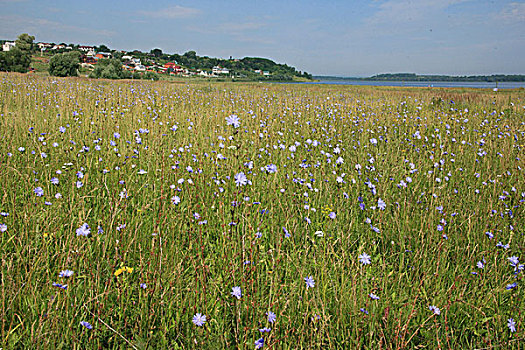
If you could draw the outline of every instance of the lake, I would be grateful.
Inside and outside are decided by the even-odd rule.
[[[344,85],[355,85],[378,86],[388,86],[411,87],[425,87],[448,88],[476,88],[491,89],[496,88],[496,84],[492,82],[446,82],[442,81],[436,82],[429,81],[425,82],[421,81],[374,81],[352,80],[320,80],[322,81],[310,82],[293,82],[287,84],[321,84]],[[500,89],[510,89],[525,88],[525,82],[498,82],[497,87]]]

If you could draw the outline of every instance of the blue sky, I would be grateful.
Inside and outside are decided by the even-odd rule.
[[[147,51],[157,47],[168,53],[183,53],[190,50],[212,57],[241,57],[249,56],[266,57],[316,75],[367,76],[379,73],[412,72],[422,74],[470,75],[475,74],[525,74],[525,1],[486,0],[404,0],[248,1],[172,1],[98,0],[80,1],[0,0],[0,39],[14,39],[19,34],[25,32],[35,36],[37,41],[89,44],[105,44],[113,49]]]

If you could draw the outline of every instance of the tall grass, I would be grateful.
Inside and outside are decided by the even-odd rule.
[[[523,284],[525,178],[524,174],[525,96],[522,91],[506,91],[249,84],[178,84],[143,82],[111,82],[82,79],[58,79],[6,74],[0,75],[0,204],[1,290],[1,342],[4,348],[253,348],[264,339],[264,348],[283,349],[311,348],[364,349],[439,348],[524,348]],[[191,322],[197,313],[207,317],[202,327]],[[234,114],[241,119],[238,129],[225,120]],[[236,184],[235,175],[245,173],[249,184]],[[232,296],[232,287],[241,287],[241,299]],[[304,278],[312,277],[316,284],[309,289]],[[75,272],[69,277],[58,277],[64,269]],[[276,314],[275,322],[269,322],[267,312]]]

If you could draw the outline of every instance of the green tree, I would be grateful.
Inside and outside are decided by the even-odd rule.
[[[123,70],[120,60],[116,59],[99,59],[94,69],[89,76],[91,78],[116,79],[122,79],[131,77],[131,75]]]
[[[102,44],[96,48],[97,50],[97,52],[109,52],[107,53],[111,52],[111,49],[106,46],[107,45]]]
[[[156,57],[159,57],[163,55],[163,51],[161,49],[157,48],[153,49],[149,52],[152,54]]]
[[[33,50],[33,42],[35,38],[34,36],[30,36],[29,34],[25,33],[20,35],[19,35],[16,41],[15,42],[16,47],[18,48],[24,53],[31,55],[31,54]]]
[[[76,51],[61,54],[57,54],[52,57],[49,62],[49,68],[48,70],[50,75],[62,77],[71,76],[77,76],[79,67],[80,57],[80,53]]]
[[[31,56],[25,53],[17,47],[13,47],[10,51],[4,52],[0,52],[0,71],[4,71],[24,73],[28,71],[31,61]]]
[[[4,52],[0,52],[0,71],[7,71],[24,73],[28,71],[30,66],[32,53],[33,43],[34,37],[24,33],[19,36],[15,42],[15,47],[8,51]]]

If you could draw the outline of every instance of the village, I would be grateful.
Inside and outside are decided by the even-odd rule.
[[[74,51],[80,51],[80,57],[81,67],[89,70],[93,69],[99,60],[116,58],[121,61],[123,70],[141,74],[148,72],[172,76],[186,77],[197,76],[207,78],[219,78],[223,77],[236,78],[242,78],[246,76],[219,65],[214,66],[210,69],[204,69],[184,66],[176,61],[161,62],[164,61],[152,53],[146,53],[136,50],[131,52],[114,50],[101,51],[96,46],[59,44],[43,42],[38,42],[34,44],[43,58],[51,56],[55,54]],[[260,69],[253,69],[251,73],[265,77],[271,77],[270,71]],[[15,47],[15,42],[7,41],[2,44],[2,51],[8,51]],[[230,59],[238,63],[238,59]]]

